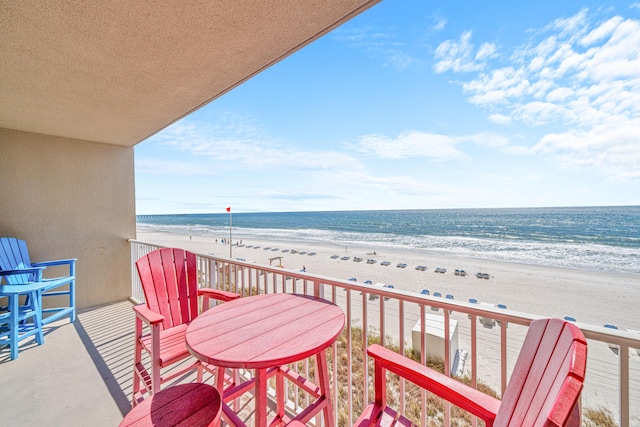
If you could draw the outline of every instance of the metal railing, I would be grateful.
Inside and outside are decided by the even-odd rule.
[[[423,365],[430,354],[443,359],[444,370],[448,375],[467,376],[472,387],[482,383],[491,387],[500,395],[504,392],[530,322],[542,316],[422,294],[289,270],[207,255],[197,254],[201,286],[235,291],[245,296],[263,293],[289,292],[316,295],[332,301],[344,310],[346,317],[344,340],[340,345],[346,352],[345,369],[338,370],[338,344],[334,344],[330,356],[334,377],[334,397],[333,402],[337,425],[350,425],[359,415],[353,401],[369,402],[369,372],[360,366],[354,373],[354,354],[366,360],[366,349],[372,340],[394,348],[401,353],[414,349]],[[640,334],[576,322],[589,342],[587,373],[582,399],[583,409],[602,406],[613,414],[621,427],[640,424]],[[161,246],[132,240],[132,300],[141,303],[144,299],[135,266],[135,260]],[[406,408],[405,383],[401,381],[398,396],[398,407],[402,413]],[[442,414],[444,425],[450,425],[451,409],[446,403]],[[421,405],[425,408],[426,394],[421,392]],[[421,425],[428,424],[423,410]],[[298,408],[296,402],[291,402],[293,412]]]

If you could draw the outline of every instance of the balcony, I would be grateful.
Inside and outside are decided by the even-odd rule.
[[[427,353],[441,357],[444,371],[456,375],[468,376],[469,383],[491,388],[499,395],[505,388],[529,323],[539,316],[497,308],[342,280],[199,254],[198,260],[202,286],[227,287],[244,295],[259,293],[290,292],[320,295],[340,306],[345,312],[347,323],[343,336],[329,351],[329,369],[337,374],[332,385],[335,394],[341,397],[333,401],[338,426],[350,425],[360,412],[362,403],[372,400],[367,385],[372,375],[359,365],[368,344],[377,342],[403,353],[412,349],[422,363],[427,363]],[[80,312],[74,325],[64,321],[48,325],[43,346],[23,345],[18,359],[9,363],[7,350],[0,348],[0,377],[2,381],[3,420],[10,425],[86,425],[88,421],[97,426],[116,426],[130,407],[132,368],[134,315],[129,300]],[[583,416],[590,410],[607,410],[620,426],[640,425],[640,335],[578,323],[588,340],[587,378],[582,396]],[[458,413],[444,404],[436,415],[420,414],[417,422],[425,426],[428,421],[448,426]],[[132,245],[132,262],[158,247],[133,240]],[[397,408],[404,410],[416,402],[405,398],[408,384],[399,383]],[[141,300],[142,296],[135,271],[132,267],[132,301]],[[429,397],[423,392],[419,397],[419,406],[425,407]],[[249,400],[243,408],[245,419],[251,420]],[[291,401],[288,409],[295,412],[303,402]],[[176,381],[192,381],[191,376]],[[339,352],[344,357],[338,365]]]

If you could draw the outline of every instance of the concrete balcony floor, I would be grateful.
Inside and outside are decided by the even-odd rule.
[[[131,302],[125,301],[79,312],[76,321],[71,325],[67,319],[52,323],[45,328],[45,343],[41,347],[27,340],[20,347],[19,358],[10,361],[8,346],[0,347],[0,400],[2,404],[2,424],[8,426],[111,426],[117,426],[130,407],[134,334],[134,317]]]
[[[78,312],[77,321],[72,324],[66,319],[45,326],[45,343],[39,347],[33,340],[25,340],[20,346],[19,357],[11,362],[7,345],[0,348],[0,401],[2,405],[0,425],[16,427],[50,426],[116,427],[131,407],[132,372],[135,316],[130,301],[124,301]],[[239,402],[237,410],[241,419],[249,425],[253,424],[253,397],[249,394]],[[163,386],[195,381],[197,375],[188,373]],[[204,381],[213,384],[213,378],[205,373]]]

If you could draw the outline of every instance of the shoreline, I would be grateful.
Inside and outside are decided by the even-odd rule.
[[[282,245],[315,246],[326,248],[334,247],[338,250],[349,248],[363,249],[368,248],[373,251],[402,252],[412,253],[418,256],[466,259],[471,261],[504,263],[518,265],[525,267],[538,266],[544,268],[555,268],[581,272],[600,273],[636,277],[638,281],[638,289],[640,292],[640,271],[622,271],[612,268],[565,265],[559,265],[554,258],[546,263],[527,260],[511,259],[501,259],[482,257],[478,251],[469,251],[469,253],[461,253],[449,252],[430,247],[400,246],[396,243],[382,242],[371,243],[366,241],[355,241],[351,243],[342,242],[338,243],[321,240],[303,236],[289,237],[270,236],[260,237],[244,233],[239,229],[231,236],[234,242],[244,241],[249,242],[270,242],[270,244],[278,243]],[[229,238],[228,233],[213,233],[209,230],[196,228],[192,229],[180,226],[175,229],[147,228],[145,224],[138,228],[137,232],[142,234],[149,233],[173,234],[206,238],[218,241]]]

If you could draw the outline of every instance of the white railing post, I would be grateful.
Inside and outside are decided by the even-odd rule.
[[[620,423],[620,427],[630,427],[629,406],[629,396],[630,392],[629,387],[629,347],[625,345],[620,345],[619,348],[619,385]]]

